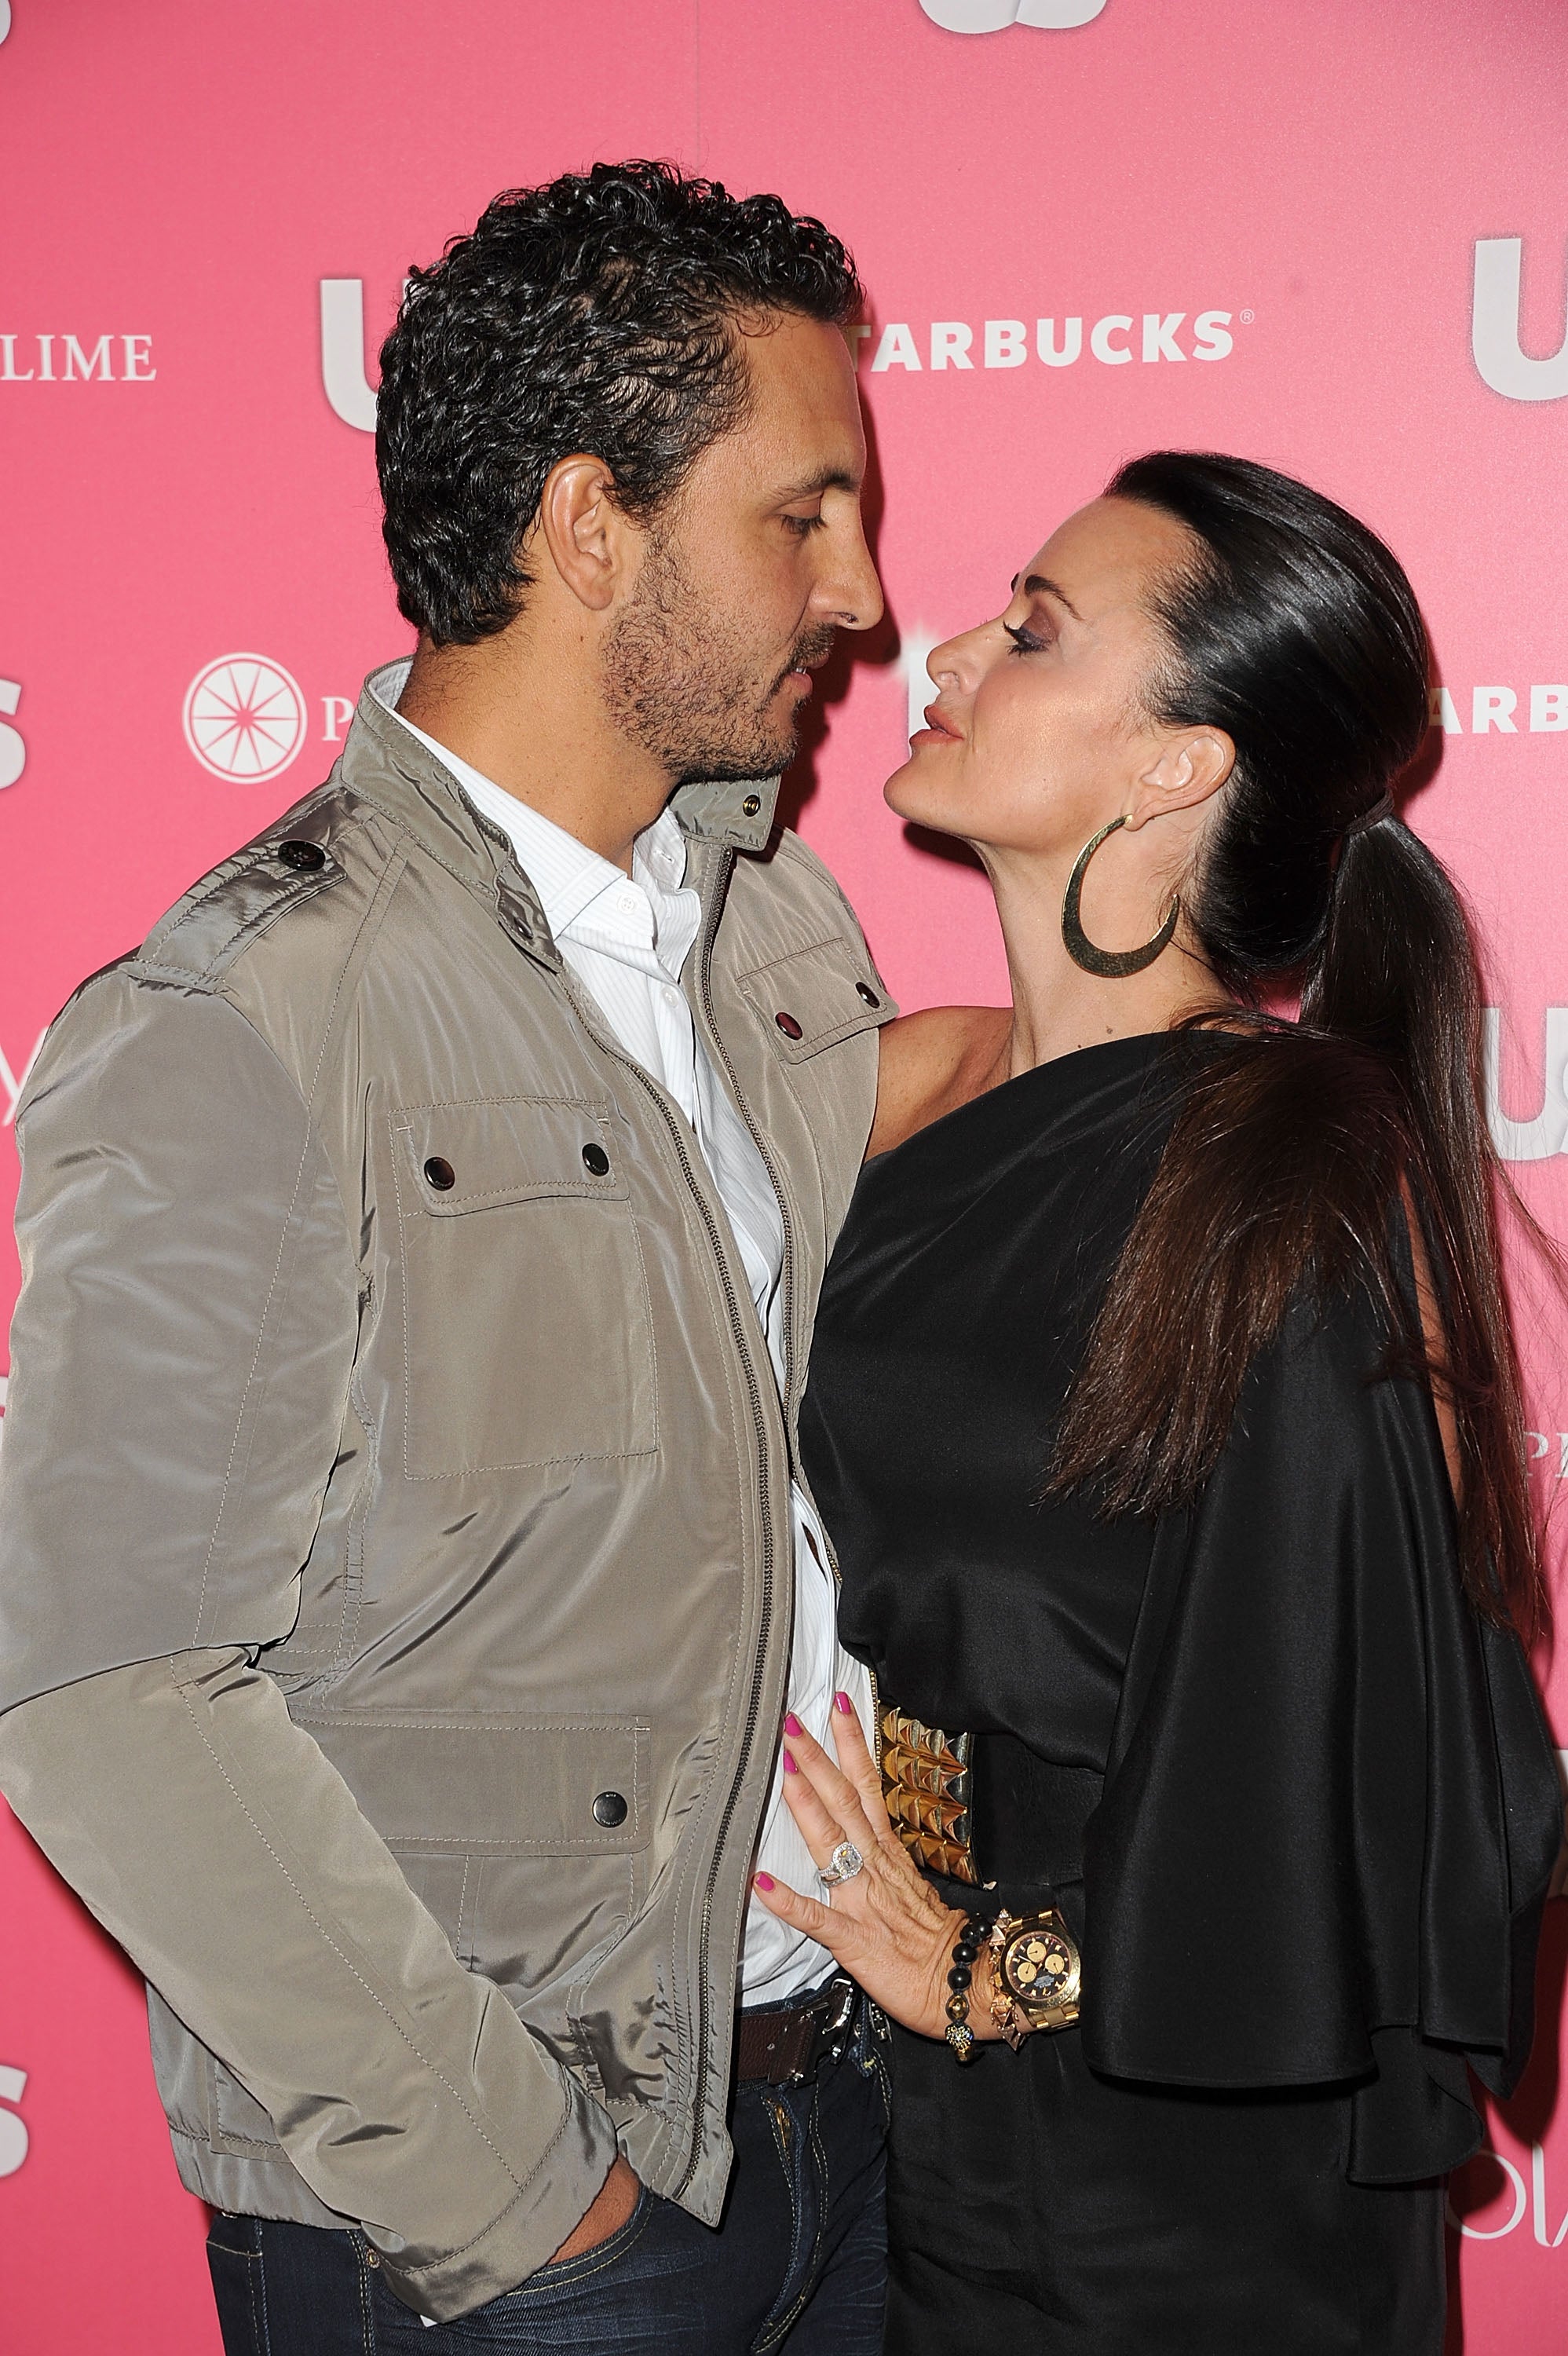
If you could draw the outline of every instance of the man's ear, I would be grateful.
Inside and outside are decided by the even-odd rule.
[[[1125,817],[1127,831],[1136,831],[1150,819],[1171,811],[1200,808],[1229,780],[1235,764],[1235,747],[1228,734],[1215,728],[1171,735],[1154,760],[1138,776]]]
[[[639,563],[641,534],[614,501],[613,477],[602,459],[575,454],[558,462],[547,476],[533,538],[536,554],[545,553],[558,576],[582,605],[603,613],[628,586]]]

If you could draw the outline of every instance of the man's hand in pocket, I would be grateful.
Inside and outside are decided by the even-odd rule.
[[[619,2154],[594,2200],[571,2233],[554,2254],[550,2264],[560,2263],[589,2251],[616,2233],[631,2217],[640,2192],[639,2179],[624,2157]]]

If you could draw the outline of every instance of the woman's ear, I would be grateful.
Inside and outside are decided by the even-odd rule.
[[[1152,819],[1179,810],[1199,809],[1227,782],[1234,767],[1235,747],[1227,733],[1212,728],[1170,735],[1154,760],[1139,773],[1125,817],[1127,830],[1136,831]]]

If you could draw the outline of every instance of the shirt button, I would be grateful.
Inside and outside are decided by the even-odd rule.
[[[432,1156],[423,1163],[423,1174],[428,1183],[437,1191],[450,1191],[455,1183],[455,1173],[452,1164],[444,1157]]]
[[[325,866],[325,854],[319,845],[311,841],[294,839],[283,841],[279,847],[277,856],[286,867],[298,872],[318,872]]]
[[[775,1023],[785,1037],[797,1042],[804,1036],[802,1025],[791,1012],[781,1011],[775,1014]]]
[[[592,1176],[602,1178],[609,1173],[611,1166],[609,1156],[600,1144],[592,1141],[582,1147],[581,1157],[584,1166]]]
[[[592,1804],[592,1814],[595,1820],[601,1826],[609,1829],[616,1828],[624,1822],[628,1813],[628,1804],[624,1795],[614,1791],[604,1791],[596,1796]]]
[[[880,1001],[878,995],[869,985],[862,981],[856,984],[857,993],[868,1007],[875,1009],[880,1006]]]

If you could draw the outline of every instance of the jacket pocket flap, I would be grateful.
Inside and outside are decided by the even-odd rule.
[[[497,1714],[383,1709],[298,1715],[295,1721],[316,1740],[384,1840],[401,1848],[459,1848],[498,1855],[560,1856],[631,1852],[646,1845],[649,1728],[645,1722],[614,1718],[525,1720]]]
[[[845,939],[832,937],[738,976],[738,986],[763,1022],[777,1051],[790,1063],[797,1063],[854,1034],[878,1027],[894,1018],[898,1011],[866,958],[857,956]]]
[[[627,1199],[624,1147],[608,1098],[518,1096],[499,1098],[456,1100],[400,1108],[390,1116],[395,1143],[400,1151],[400,1181],[409,1178],[413,1204],[431,1215],[443,1216],[532,1199],[567,1195],[605,1199]]]

